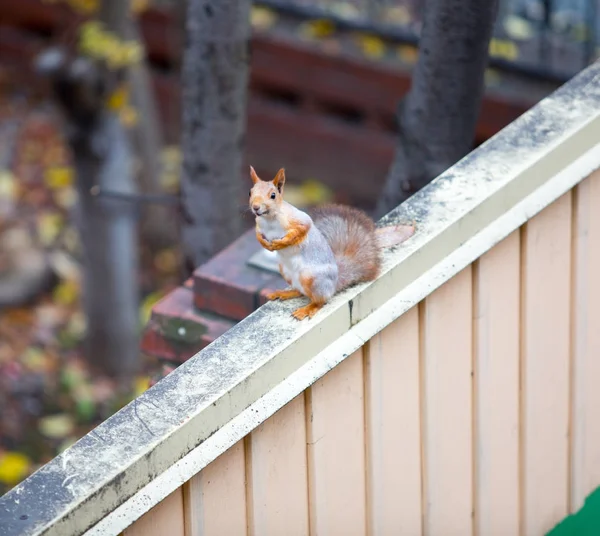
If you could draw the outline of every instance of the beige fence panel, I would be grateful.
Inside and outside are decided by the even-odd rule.
[[[522,520],[524,535],[540,535],[568,513],[568,467],[570,356],[571,260],[571,194],[567,193],[527,223],[523,233],[522,282],[523,313],[522,318],[522,432],[523,464],[522,484],[523,503]]]
[[[425,504],[424,535],[431,536],[446,534],[447,536],[471,534],[473,517],[472,462],[472,291],[471,268],[467,267],[427,298],[422,306],[421,321],[422,343],[422,364],[424,377],[423,414],[423,434],[424,452],[423,475]]]
[[[134,524],[123,532],[123,536],[188,536],[185,531],[184,526],[184,520],[183,497],[182,488],[179,488],[158,504],[149,511]]]
[[[184,487],[185,509],[184,514],[186,529],[186,536],[223,536],[229,534],[243,536],[247,534],[246,473],[244,445],[243,439],[232,447],[190,480]],[[164,536],[172,536],[168,532]]]
[[[578,185],[575,196],[576,213],[574,219],[574,262],[573,323],[573,341],[572,426],[572,509],[580,508],[586,496],[600,484],[600,170]]]
[[[418,307],[414,307],[372,339],[368,346],[366,366],[366,400],[368,480],[368,491],[369,535],[380,536],[391,534],[421,534],[422,527],[421,442],[421,403]]]
[[[476,468],[475,512],[476,534],[491,536],[519,535],[519,473],[520,319],[520,238],[518,230],[512,234],[479,259],[474,266],[474,366],[475,388],[474,395],[475,413],[474,417],[475,435],[474,449]]]
[[[346,536],[364,535],[366,526],[365,440],[363,354],[360,349],[349,357],[310,388],[307,393],[308,401],[307,407],[310,516],[312,535],[331,536],[342,534]]]
[[[253,432],[247,440],[247,463],[249,506],[249,534],[255,536],[307,536],[309,532],[307,450],[305,402],[304,395],[300,395],[285,406]]]

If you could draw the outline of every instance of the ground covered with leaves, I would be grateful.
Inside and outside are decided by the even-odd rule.
[[[70,155],[62,137],[56,115],[47,101],[35,101],[23,94],[0,87],[0,295],[4,287],[14,289],[33,259],[44,259],[48,273],[35,296],[26,304],[15,308],[0,302],[0,495],[55,456],[121,407],[132,397],[147,388],[151,371],[148,365],[140,374],[131,393],[119,397],[111,380],[93,374],[83,358],[82,345],[86,324],[81,305],[81,250],[72,212],[76,202],[75,178]],[[145,323],[154,303],[179,283],[179,253],[174,246],[156,250],[140,246],[140,329]]]

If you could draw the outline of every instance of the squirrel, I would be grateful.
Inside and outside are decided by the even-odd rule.
[[[311,300],[309,304],[294,311],[291,315],[298,320],[312,317],[337,293],[357,283],[375,280],[381,270],[381,248],[378,243],[375,224],[363,211],[352,207],[340,205],[326,205],[314,210],[312,217],[284,200],[285,170],[281,168],[272,181],[262,181],[251,166],[250,173],[253,185],[249,193],[249,206],[255,217],[257,239],[264,249],[278,253],[280,274],[292,289],[272,292],[266,296],[270,300],[285,300],[306,296]]]

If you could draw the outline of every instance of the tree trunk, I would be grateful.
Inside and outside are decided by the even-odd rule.
[[[131,103],[137,111],[138,122],[131,130],[131,139],[133,151],[137,163],[135,177],[141,192],[148,194],[161,194],[163,190],[160,180],[161,164],[161,151],[163,147],[163,136],[148,66],[145,56],[141,61],[130,66],[127,73],[130,86]],[[142,236],[154,247],[162,247],[172,244],[177,237],[178,228],[171,208],[156,204],[145,205],[140,213]],[[101,3],[100,18],[105,24],[107,29],[113,32],[122,39],[142,43],[138,22],[130,9],[131,0],[105,0]]]
[[[497,0],[428,0],[426,4],[423,31],[420,39],[419,56],[413,75],[411,88],[404,101],[400,103],[397,114],[399,132],[396,153],[377,207],[377,215],[382,216],[402,202],[464,156],[472,149],[484,88],[484,74],[488,58],[488,49],[497,10]]]
[[[187,39],[183,60],[182,79],[183,130],[182,135],[183,161],[181,187],[183,210],[183,241],[186,255],[196,266],[204,262],[238,236],[241,230],[242,159],[245,130],[248,75],[250,27],[250,0],[188,0]]]
[[[129,137],[116,112],[107,107],[108,97],[126,77],[125,71],[109,69],[104,63],[82,55],[71,59],[60,48],[44,52],[38,60],[39,70],[51,77],[56,97],[64,113],[68,140],[74,156],[78,190],[77,221],[82,245],[84,270],[83,301],[88,324],[86,339],[86,357],[92,366],[109,375],[119,379],[122,387],[126,388],[138,366],[138,259],[135,205],[130,202],[95,194],[105,192],[115,192],[130,197],[137,193],[132,175],[132,154]],[[120,38],[124,36],[130,23],[129,3],[121,0],[106,0],[102,2],[99,18],[106,29]]]
[[[138,259],[136,221],[133,205],[126,201],[93,196],[93,188],[130,195],[135,194],[135,185],[130,171],[131,163],[131,150],[128,137],[118,118],[112,114],[103,114],[93,132],[94,140],[90,151],[84,146],[74,147],[77,177],[79,228],[84,254],[84,289],[83,296],[88,325],[86,344],[86,356],[92,365],[107,374],[122,379],[126,384],[138,368],[139,355],[138,340]]]
[[[149,194],[162,194],[163,190],[160,179],[161,167],[161,152],[163,148],[163,136],[148,66],[145,60],[131,67],[129,73],[129,78],[131,86],[131,98],[138,114],[138,123],[132,131],[132,137],[139,163],[139,185],[142,192]],[[156,247],[163,247],[172,244],[177,238],[178,229],[172,208],[154,204],[145,207],[142,213],[141,224],[143,237]],[[141,43],[137,21],[132,20],[128,32],[128,38]]]

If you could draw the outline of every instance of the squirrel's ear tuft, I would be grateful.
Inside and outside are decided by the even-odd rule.
[[[253,167],[251,165],[250,167],[250,175],[253,183],[255,184],[259,182],[260,180]]]
[[[281,168],[276,175],[273,181],[273,183],[279,192],[281,193],[283,189],[283,187],[285,183],[285,172],[284,168]]]

